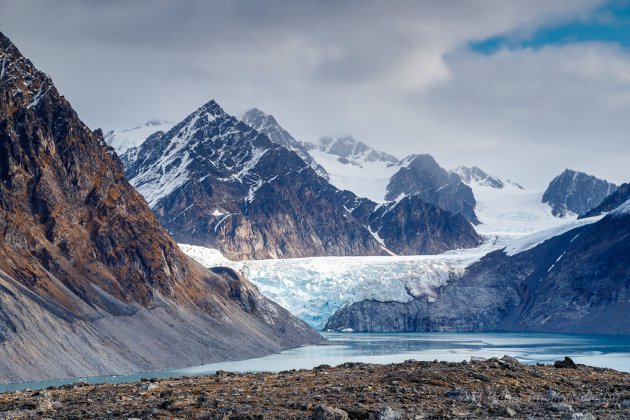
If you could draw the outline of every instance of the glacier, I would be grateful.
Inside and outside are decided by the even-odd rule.
[[[182,251],[206,267],[225,266],[235,269],[251,280],[263,294],[281,305],[316,329],[322,329],[329,317],[339,309],[349,304],[364,300],[408,302],[415,298],[425,298],[431,301],[436,299],[439,288],[463,275],[466,267],[482,258],[487,253],[501,249],[510,255],[524,251],[550,238],[582,225],[594,222],[600,218],[592,218],[576,221],[574,216],[563,218],[554,217],[549,206],[541,202],[542,192],[531,192],[509,182],[501,189],[470,183],[478,202],[476,211],[482,224],[475,227],[485,240],[478,248],[456,250],[437,255],[349,257],[323,257],[284,259],[233,261],[226,258],[217,250],[186,244],[179,244]]]
[[[489,249],[481,247],[473,250],[460,250],[439,255],[347,257],[321,257],[286,259],[236,261],[227,260],[218,250],[194,245],[178,244],[183,252],[206,267],[227,266],[240,272],[255,284],[263,294],[281,305],[316,329],[322,329],[330,316],[339,309],[350,303],[368,299],[407,302],[417,297],[424,297],[432,302],[437,296],[437,289],[462,275],[465,267],[485,254]]]

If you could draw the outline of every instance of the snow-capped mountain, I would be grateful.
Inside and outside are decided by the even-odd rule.
[[[588,174],[567,169],[551,181],[543,196],[542,202],[549,204],[555,217],[564,217],[570,214],[582,214],[599,205],[605,198],[616,190],[617,186],[604,180]]]
[[[145,202],[125,179],[120,161],[109,153],[100,130],[92,132],[81,120],[47,75],[35,68],[4,35],[0,35],[0,203],[0,382],[39,381],[60,378],[108,375],[194,365],[207,362],[259,356],[302,344],[322,342],[317,334],[282,308],[264,297],[245,279],[234,272],[204,269],[185,256],[163,228]]]
[[[325,169],[314,160],[303,143],[298,141],[287,131],[281,126],[277,122],[273,115],[267,114],[256,108],[252,108],[243,115],[242,121],[258,131],[266,135],[272,142],[280,145],[296,153],[309,165],[315,170],[317,174],[328,180],[329,176]]]
[[[141,125],[133,128],[118,131],[114,130],[107,132],[104,136],[105,142],[114,149],[119,156],[124,154],[128,150],[139,146],[152,134],[160,131],[165,132],[171,129],[174,124],[167,121],[151,120]]]
[[[410,155],[398,164],[398,171],[390,178],[387,188],[385,198],[390,201],[406,196],[417,195],[424,201],[435,205],[454,214],[461,213],[472,223],[478,223],[475,213],[476,200],[470,187],[464,183],[457,173],[450,173],[440,166],[431,155],[424,154],[419,155]]]
[[[334,138],[329,136],[321,138],[318,143],[305,143],[305,147],[314,160],[325,169],[329,176],[330,182],[339,189],[351,191],[359,197],[365,197],[377,203],[385,201],[386,188],[390,178],[398,169],[399,159],[387,153],[378,151],[349,136]]]
[[[469,185],[473,183],[481,186],[485,186],[499,189],[504,188],[505,184],[502,180],[496,177],[489,175],[478,167],[474,166],[471,168],[460,166],[455,170],[453,172],[459,175],[463,182]]]
[[[161,221],[179,242],[198,244],[218,248],[229,258],[271,258],[337,254],[376,255],[384,252],[380,245],[364,227],[348,214],[333,187],[320,177],[294,152],[272,142],[264,135],[228,114],[213,100],[191,114],[162,136],[150,138],[139,147],[135,161],[127,167],[126,173],[131,182],[146,199]]]
[[[393,252],[386,247],[391,243],[400,254],[437,253],[449,249],[474,246],[480,242],[473,228],[460,220],[461,216],[442,211],[433,211],[427,203],[417,202],[416,208],[404,217],[387,219],[396,203],[390,204],[387,211],[376,214],[377,204],[336,188],[319,175],[293,151],[273,142],[247,124],[229,115],[215,102],[211,101],[193,113],[166,133],[153,135],[138,148],[129,150],[121,157],[126,166],[126,173],[132,183],[145,198],[163,224],[178,241],[220,249],[228,258],[286,258],[331,255],[384,255]],[[381,232],[405,231],[404,239],[378,236]]]

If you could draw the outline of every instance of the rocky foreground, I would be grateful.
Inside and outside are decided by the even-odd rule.
[[[168,379],[144,379],[138,383],[91,385],[81,383],[43,390],[0,394],[0,418],[125,418],[288,419],[421,419],[462,417],[467,418],[564,418],[570,419],[630,418],[630,374],[605,369],[576,365],[568,359],[555,365],[525,365],[509,357],[498,359],[457,363],[409,361],[401,364],[375,365],[348,363],[337,367],[321,366],[314,369],[274,373],[240,374],[222,372],[209,376]]]

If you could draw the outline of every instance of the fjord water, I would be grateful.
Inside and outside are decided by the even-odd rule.
[[[323,364],[336,365],[347,362],[358,362],[382,364],[397,363],[410,359],[429,361],[433,360],[459,362],[475,357],[491,358],[506,355],[515,357],[524,363],[550,363],[569,355],[578,363],[630,372],[630,336],[583,335],[532,333],[332,333],[326,332],[322,335],[329,340],[329,345],[309,346],[287,350],[281,353],[254,359],[217,363],[178,369],[136,373],[127,375],[96,377],[0,385],[0,392],[28,389],[38,389],[72,383],[80,380],[90,383],[117,383],[137,381],[143,378],[165,378],[192,375],[212,374],[220,370],[235,372],[257,372],[264,371],[275,372],[294,369],[309,369]]]

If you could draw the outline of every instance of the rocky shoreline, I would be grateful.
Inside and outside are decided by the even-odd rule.
[[[0,394],[0,419],[25,418],[147,418],[250,419],[398,419],[469,418],[524,418],[611,419],[630,418],[630,374],[607,369],[576,365],[568,359],[555,365],[526,365],[507,357],[458,363],[409,361],[401,364],[383,365],[348,363],[335,367],[323,365],[311,370],[295,370],[277,373],[242,374],[219,372],[215,375],[169,379],[144,379],[136,383],[91,385],[80,383],[36,391],[22,391]]]

